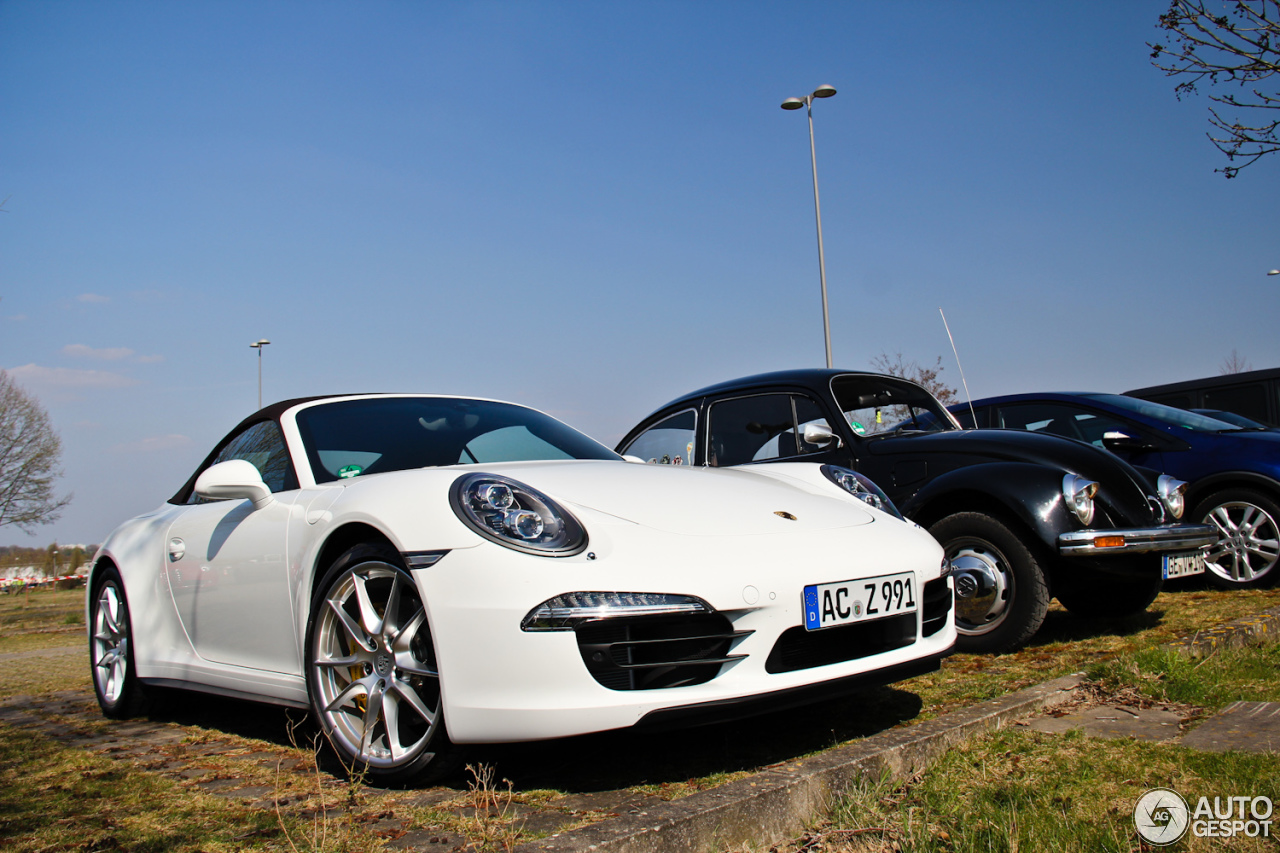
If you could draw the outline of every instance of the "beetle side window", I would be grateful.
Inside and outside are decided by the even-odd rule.
[[[623,452],[644,459],[647,463],[680,465],[693,463],[697,417],[695,411],[690,409],[668,417],[641,433]]]
[[[264,482],[273,493],[298,487],[286,446],[278,426],[274,421],[262,421],[248,427],[229,441],[212,461],[209,466],[231,460],[242,460],[250,462],[259,472]],[[193,492],[186,502],[191,504],[207,502]]]
[[[824,445],[810,443],[803,440],[803,427],[810,422],[830,430],[829,424],[814,401],[806,397],[780,393],[759,395],[720,401],[713,405],[709,413],[709,439],[708,464],[720,467],[794,457],[824,449]]]

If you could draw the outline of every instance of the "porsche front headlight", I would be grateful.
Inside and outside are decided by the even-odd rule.
[[[852,470],[830,464],[821,466],[822,473],[835,484],[866,503],[880,510],[903,520],[902,514],[884,492],[868,477]]]
[[[1174,520],[1181,519],[1185,510],[1185,497],[1188,484],[1169,475],[1163,474],[1158,477],[1157,486],[1160,500]]]
[[[585,530],[573,515],[545,494],[509,478],[483,473],[471,473],[455,479],[450,491],[450,502],[455,512],[464,523],[484,537],[518,551],[547,556],[571,556],[584,550],[588,542]]]
[[[1094,499],[1098,489],[1098,483],[1076,474],[1068,474],[1064,476],[1062,489],[1065,500],[1067,506],[1086,527],[1092,523],[1095,510]]]

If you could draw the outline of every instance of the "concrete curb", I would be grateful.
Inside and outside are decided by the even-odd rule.
[[[748,778],[659,805],[639,814],[619,817],[517,847],[515,853],[584,853],[601,850],[610,853],[661,853],[665,851],[713,850],[740,845],[766,846],[800,834],[806,826],[827,813],[832,804],[856,781],[866,776],[904,778],[921,769],[954,746],[979,733],[995,729],[1011,721],[1069,701],[1083,677],[1079,674],[1060,678],[904,728],[894,729],[806,758],[783,763]]]
[[[1171,641],[1166,647],[1198,657],[1204,656],[1222,648],[1234,648],[1258,641],[1274,642],[1280,639],[1280,605],[1263,611],[1255,616],[1242,618]]]

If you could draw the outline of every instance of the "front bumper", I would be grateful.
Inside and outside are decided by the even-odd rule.
[[[857,683],[881,683],[933,668],[955,643],[951,581],[940,574],[941,548],[922,531],[891,521],[793,536],[685,537],[647,529],[574,507],[592,533],[590,552],[555,560],[522,554],[490,543],[453,551],[430,566],[412,570],[425,605],[439,665],[446,723],[451,739],[460,743],[537,740],[635,726],[732,716],[842,692]],[[539,603],[573,590],[617,590],[688,595],[706,601],[733,632],[727,649],[715,649],[714,658],[681,669],[692,674],[669,680],[652,659],[664,660],[666,635],[588,636],[584,630],[522,631],[522,621]],[[908,618],[910,642],[876,646],[867,655],[836,654],[843,628],[804,632],[803,585],[901,572],[914,572],[921,591],[921,609]],[[893,617],[851,626],[848,636],[874,645],[892,633]],[[940,583],[946,611],[933,628],[925,627],[924,586]],[[608,661],[610,643],[628,646],[638,658],[621,669],[593,664],[597,651]]]
[[[1060,534],[1057,540],[1058,550],[1061,555],[1091,557],[1138,553],[1192,550],[1211,545],[1218,540],[1218,531],[1213,526],[1204,524],[1175,524],[1146,528],[1090,530],[1074,531]]]

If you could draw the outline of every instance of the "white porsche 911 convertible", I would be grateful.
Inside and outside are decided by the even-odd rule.
[[[942,550],[924,530],[902,519],[876,486],[852,470],[803,464],[724,469],[636,464],[542,412],[496,401],[424,395],[357,395],[291,400],[263,409],[234,428],[169,502],[118,527],[98,551],[89,576],[87,610],[93,679],[100,707],[109,718],[142,713],[155,687],[177,687],[308,708],[344,762],[382,784],[440,776],[458,767],[461,744],[545,739],[633,726],[715,720],[785,707],[934,669],[955,643],[951,580]]]

